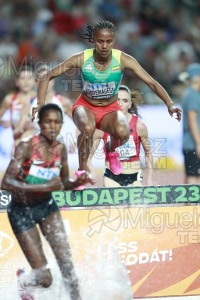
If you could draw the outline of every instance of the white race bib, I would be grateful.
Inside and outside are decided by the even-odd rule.
[[[128,141],[124,144],[116,148],[115,151],[119,153],[119,160],[125,160],[129,159],[134,156],[136,156],[137,152],[136,154],[136,146],[132,135],[130,135],[130,137]]]
[[[59,167],[47,168],[42,167],[32,164],[29,171],[29,175],[31,175],[33,176],[41,179],[50,180],[55,177],[60,175],[60,169]]]

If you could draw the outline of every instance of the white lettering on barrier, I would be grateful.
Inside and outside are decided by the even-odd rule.
[[[172,260],[172,249],[166,250],[165,249],[161,250],[156,249],[151,253],[143,252],[135,253],[138,249],[137,245],[137,241],[132,241],[127,243],[125,242],[119,243],[118,246],[118,252],[120,255],[123,263],[128,266],[131,265],[139,264],[143,264],[155,262],[163,262]]]

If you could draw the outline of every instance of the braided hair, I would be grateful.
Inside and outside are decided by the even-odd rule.
[[[85,29],[85,32],[77,31],[78,34],[81,38],[86,39],[90,42],[93,43],[94,41],[94,34],[99,30],[105,29],[109,29],[109,30],[113,31],[114,34],[116,30],[116,27],[112,22],[104,20],[97,22],[94,26],[90,25],[87,25]]]
[[[128,111],[129,113],[134,114],[138,116],[139,116],[138,111],[137,105],[138,107],[138,105],[142,105],[143,103],[143,101],[142,96],[140,92],[134,90],[130,90],[127,86],[123,85],[120,85],[119,90],[123,90],[129,93],[131,97],[131,106],[129,110]]]

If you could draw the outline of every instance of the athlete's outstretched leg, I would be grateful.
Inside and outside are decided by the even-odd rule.
[[[25,284],[28,285],[41,285],[44,287],[48,287],[51,285],[52,281],[52,277],[49,269],[47,263],[47,261],[42,248],[42,244],[38,229],[35,227],[31,229],[15,235],[21,248],[25,256],[33,270],[33,274],[28,278],[28,276]]]
[[[79,288],[78,279],[75,273],[70,248],[65,231],[63,222],[59,211],[57,211],[48,216],[41,224],[40,227],[43,234],[48,241],[52,249],[63,276],[65,285],[71,296],[71,300],[81,300]]]
[[[104,117],[101,121],[100,125],[100,129],[110,134],[111,136],[110,142],[106,145],[107,151],[109,152],[113,152],[119,146],[120,146],[128,141],[130,133],[129,125],[125,116],[121,111],[115,111],[104,116]]]
[[[79,170],[85,170],[90,172],[87,163],[91,149],[93,141],[93,136],[96,126],[95,118],[93,113],[86,107],[82,106],[76,108],[73,114],[73,119],[75,124],[79,130],[80,132],[77,143],[78,147],[79,163]]]

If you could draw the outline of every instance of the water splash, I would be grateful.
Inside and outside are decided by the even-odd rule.
[[[22,278],[22,279],[25,284],[31,284],[27,286],[28,293],[33,296],[34,300],[54,299],[55,300],[70,300],[70,296],[69,293],[64,286],[64,282],[60,271],[56,263],[57,262],[52,262],[50,266],[51,271],[53,279],[51,286],[47,288],[43,288],[42,286],[35,286],[31,285],[34,284],[35,280],[35,271],[33,270],[29,272],[25,272],[24,274],[24,278]]]
[[[80,279],[81,291],[82,300],[86,300],[90,299],[95,300],[132,300],[132,293],[130,279],[129,281],[127,270],[117,254],[116,248],[114,244],[110,243],[106,250],[101,243],[97,248],[95,259],[91,260],[88,255],[85,266],[81,273],[78,273]]]
[[[79,280],[81,295],[82,300],[133,300],[131,285],[126,267],[121,261],[121,257],[119,256],[117,247],[118,238],[112,234],[110,239],[105,239],[105,234],[100,234],[93,239],[87,237],[87,232],[82,231],[84,238],[81,242],[76,231],[73,232],[73,242],[71,246],[72,253],[76,274]],[[64,284],[62,276],[58,266],[52,253],[49,248],[50,253],[46,253],[53,278],[53,283],[49,288],[35,287],[33,292],[35,300],[53,299],[58,300],[71,300],[68,292],[64,286]]]

